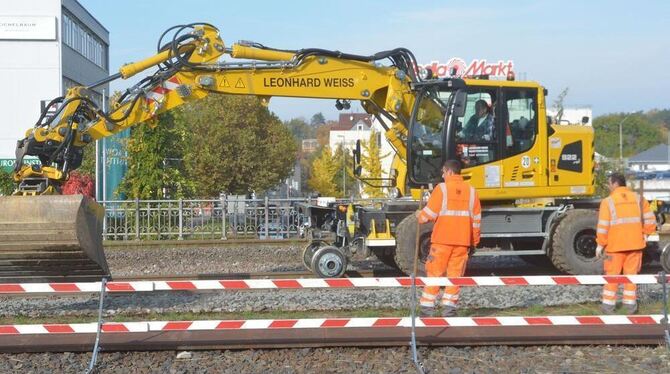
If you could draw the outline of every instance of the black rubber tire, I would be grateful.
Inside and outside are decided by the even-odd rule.
[[[536,267],[545,269],[546,268],[550,269],[554,268],[554,265],[550,259],[545,255],[523,255],[519,256],[522,260],[528,264]]]
[[[312,241],[304,248],[302,252],[302,256],[303,264],[306,269],[311,271],[311,261],[315,252],[322,246],[326,244],[320,241]]]
[[[579,209],[574,209],[566,212],[564,217],[559,221],[552,236],[551,247],[549,253],[552,262],[557,269],[563,272],[574,275],[599,274],[603,274],[603,264],[602,259],[595,259],[595,253],[596,243],[595,243],[597,219],[597,211],[593,210]]]
[[[662,250],[660,257],[660,262],[663,269],[668,273],[670,273],[670,244],[667,244]]]
[[[398,269],[406,274],[410,274],[413,271],[416,241],[416,236],[418,220],[414,214],[410,214],[401,221],[396,228],[395,239],[396,237],[396,247],[394,259]],[[416,276],[425,276],[425,262],[430,250],[430,238],[434,224],[433,223],[421,224],[420,231],[420,245],[421,249],[418,263]]]
[[[347,257],[345,255],[339,248],[332,246],[326,246],[318,249],[312,258],[311,267],[312,272],[319,278],[338,278],[343,276],[346,271],[348,263]]]

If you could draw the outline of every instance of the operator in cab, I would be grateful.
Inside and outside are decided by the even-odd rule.
[[[643,251],[646,246],[647,237],[656,231],[656,218],[650,207],[649,203],[641,196],[627,188],[624,174],[614,173],[608,177],[608,186],[611,194],[601,202],[597,227],[597,240],[596,257],[604,257],[604,271],[606,275],[634,275],[640,273]],[[607,314],[613,313],[616,307],[618,284],[614,283],[607,283],[603,289],[601,310]],[[624,285],[622,303],[627,313],[633,314],[638,310],[635,284],[628,283]]]
[[[476,142],[483,141],[489,141],[493,140],[494,134],[494,119],[490,107],[486,101],[480,99],[475,102],[475,114],[472,115],[466,124],[462,132],[462,137],[464,140]]]
[[[426,274],[430,277],[456,277],[463,276],[471,247],[476,247],[480,242],[481,205],[476,190],[466,182],[460,174],[462,165],[458,160],[447,160],[442,167],[444,183],[440,183],[433,191],[426,206],[422,210],[415,212],[420,225],[431,221],[435,222],[431,238],[431,248],[426,263]],[[424,288],[420,301],[421,316],[434,316],[437,298],[440,290],[440,286],[429,286]],[[459,296],[459,286],[448,286],[445,290],[441,300],[442,309],[442,316],[446,317],[456,315]]]

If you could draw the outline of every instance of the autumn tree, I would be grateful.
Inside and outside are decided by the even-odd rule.
[[[568,86],[562,90],[554,101],[553,104],[553,108],[556,113],[556,123],[561,123],[562,118],[564,113],[564,102],[569,90]]]
[[[337,166],[337,170],[334,177],[334,181],[338,192],[338,196],[343,197],[358,196],[359,194],[358,181],[353,174],[353,157],[350,152],[340,144],[335,150],[334,155],[334,159]],[[343,184],[345,188],[343,191]]]
[[[315,137],[320,146],[324,146],[329,144],[330,131],[333,126],[337,124],[337,121],[329,121],[319,126],[315,130]]]
[[[374,179],[369,182],[373,185],[380,185],[382,182],[378,180],[382,177],[382,164],[381,159],[389,155],[381,155],[381,149],[378,140],[379,132],[372,130],[368,140],[362,143],[363,152],[361,156],[362,178],[369,178]],[[384,197],[384,192],[382,188],[373,186],[363,183],[363,192],[368,196],[366,197],[375,198]]]
[[[222,192],[233,194],[245,194],[253,191],[262,192],[274,187],[289,176],[295,164],[298,146],[296,140],[279,119],[264,106],[259,98],[251,96],[211,95],[205,99],[193,102],[178,109],[175,116],[182,129],[186,130],[184,159],[186,171],[196,188],[197,196],[204,197],[216,196]]]
[[[308,186],[313,190],[323,196],[336,196],[340,194],[334,182],[335,176],[339,168],[339,166],[329,146],[323,147],[319,156],[313,160]]]

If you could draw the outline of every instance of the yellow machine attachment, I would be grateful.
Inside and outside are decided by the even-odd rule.
[[[104,276],[109,276],[109,272],[102,248],[102,223],[104,212],[103,207],[94,201],[81,195],[41,195],[32,197],[14,196],[0,197],[0,283],[16,282],[87,281],[99,280]]]
[[[65,96],[50,101],[34,126],[28,129],[17,145],[14,178],[18,185],[16,196],[0,198],[0,224],[5,278],[31,278],[37,281],[105,276],[109,273],[101,246],[103,208],[94,202],[78,197],[57,195],[70,172],[81,166],[84,147],[96,140],[110,136],[136,125],[155,121],[158,115],[189,102],[202,99],[213,93],[255,95],[267,101],[272,96],[317,98],[349,101],[360,100],[369,113],[386,118],[385,132],[400,158],[405,157],[406,120],[410,115],[414,99],[410,84],[419,80],[416,60],[409,50],[399,48],[367,56],[355,55],[321,49],[277,50],[256,43],[242,42],[228,47],[221,38],[217,29],[209,24],[199,23],[173,27],[167,31],[176,30],[169,41],[159,40],[157,53],[145,59],[122,66],[118,73],[86,87],[72,87]],[[115,79],[126,79],[152,68],[156,70],[122,93],[107,112],[95,102],[92,90]],[[37,156],[42,165],[24,165],[23,156]],[[238,61],[229,62],[219,61],[225,54]],[[51,117],[45,116],[48,111],[55,113]],[[382,60],[391,62],[383,67]]]

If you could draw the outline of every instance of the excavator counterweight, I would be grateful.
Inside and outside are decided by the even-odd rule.
[[[40,195],[27,198],[22,196],[8,196],[0,197],[0,283],[72,281],[90,281],[99,280],[104,276],[109,277],[109,272],[102,246],[102,225],[104,214],[104,208],[93,200],[81,195]]]

